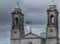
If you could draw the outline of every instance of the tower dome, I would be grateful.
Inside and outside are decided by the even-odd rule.
[[[41,37],[46,38],[46,29],[43,29],[41,33],[40,34]]]
[[[55,1],[53,0],[51,0],[51,4],[49,5],[55,5]]]

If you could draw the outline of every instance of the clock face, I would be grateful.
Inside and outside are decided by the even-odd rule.
[[[13,33],[16,34],[17,34],[17,30],[14,30]]]
[[[15,34],[18,32],[14,31],[14,35]]]
[[[48,35],[49,37],[53,36],[53,30],[51,29],[48,30]]]
[[[17,31],[15,30],[13,30],[12,34],[12,38],[16,38],[17,34]]]
[[[51,33],[54,31],[51,29],[48,31]]]

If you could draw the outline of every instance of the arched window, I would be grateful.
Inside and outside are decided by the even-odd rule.
[[[17,25],[18,21],[18,18],[15,18],[15,22]]]
[[[32,44],[32,42],[27,43],[30,44]]]
[[[54,17],[55,16],[51,15],[51,23],[54,23]]]
[[[51,30],[50,28],[50,33],[53,32],[52,28]]]

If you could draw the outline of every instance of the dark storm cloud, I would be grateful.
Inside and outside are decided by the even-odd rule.
[[[28,21],[32,22],[32,24],[43,24],[43,25],[46,24],[47,18],[46,19],[44,14],[41,14],[41,13],[29,13],[29,14],[26,14],[26,16],[25,16],[25,22]],[[44,19],[45,18],[45,19]]]
[[[46,24],[46,20],[47,20],[47,12],[46,11],[47,9],[46,8],[48,7],[46,5],[42,5],[42,7],[40,6],[38,7],[38,6],[35,6],[35,7],[34,6],[33,7],[28,7],[27,5],[26,6],[24,6],[24,8],[22,7],[23,9],[22,9],[25,16],[25,23],[26,21],[31,21],[33,24]],[[43,8],[42,8],[43,7]]]
[[[4,25],[6,26],[0,26],[0,44],[10,44],[10,33],[11,29],[10,31],[11,27],[8,25]],[[8,42],[7,43],[7,41],[8,41]]]
[[[32,22],[33,26],[32,26],[32,30],[36,34],[35,32],[37,31],[38,33],[37,34],[39,33],[40,34],[41,29],[42,29],[46,27],[46,24],[47,24],[47,13],[46,11],[49,8],[50,0],[46,0],[45,2],[44,0],[18,0],[20,2],[20,8],[22,9],[24,15],[25,15],[25,23],[26,21],[31,21]],[[16,7],[16,2],[17,2],[17,0],[0,0],[0,34],[1,35],[0,38],[2,38],[0,39],[1,42],[0,42],[0,44],[10,44],[9,40],[10,40],[11,23],[12,23],[12,20],[11,19],[13,18],[11,17],[11,12],[14,10],[15,7]],[[57,3],[57,7],[60,13],[60,3],[57,3],[57,2],[59,2],[59,0],[58,1],[56,0],[56,3]],[[26,29],[26,27],[25,27],[25,30],[27,32],[31,30]],[[59,24],[60,24],[60,15],[59,15]],[[40,26],[40,25],[42,25]],[[34,30],[34,29],[36,29]],[[39,24],[39,25],[38,24]],[[37,25],[38,25],[38,26]],[[39,31],[39,32],[38,31]],[[7,42],[8,41],[8,42]]]
[[[25,17],[25,21],[32,21],[34,25],[35,24],[45,24],[46,26],[47,20],[47,12],[45,11],[49,8],[49,4],[48,6],[49,3],[50,5],[49,0],[46,1],[48,2],[46,2],[42,0],[43,1],[39,0],[38,1],[36,0],[23,0],[22,3],[23,6],[21,7],[24,9],[22,9],[24,13]],[[56,2],[57,2],[57,1],[56,0]],[[58,7],[58,4],[57,5]],[[59,16],[60,16],[60,15],[59,14]],[[59,19],[59,21],[60,21],[60,20]],[[59,24],[60,24],[60,23],[59,22]]]
[[[11,30],[11,26],[10,25],[6,25],[4,26],[0,26],[0,33],[1,37],[0,35],[1,39],[3,38],[4,39],[5,38],[9,38],[9,35]],[[8,36],[7,37],[7,35],[8,35]],[[5,36],[6,37],[4,37],[4,36]]]
[[[47,2],[44,2],[43,0],[39,0],[37,1],[37,0],[19,0],[20,3],[20,7],[21,7],[24,15],[25,15],[25,21],[28,21],[31,20],[34,24],[37,24],[38,23],[38,24],[46,24],[46,19],[47,19],[47,12],[46,12],[47,8],[50,6],[48,4],[49,4],[49,0],[47,0]],[[11,24],[11,13],[14,9],[16,5],[16,0],[10,0],[9,2],[8,0],[5,1],[1,1],[2,2],[2,5],[0,4],[1,5],[1,8],[0,9],[2,9],[0,10],[0,23],[1,25],[4,24],[5,25],[5,24]],[[6,1],[8,2],[6,3]],[[33,18],[31,18],[32,16]],[[29,14],[31,14],[29,15]],[[35,20],[35,19],[37,19]],[[41,21],[43,21],[41,22]],[[5,5],[4,4],[5,4]],[[39,13],[39,14],[38,14]],[[29,17],[30,16],[30,17]],[[37,17],[36,16],[37,16]],[[43,18],[42,18],[43,17]],[[60,20],[59,20],[60,21]],[[43,23],[42,22],[43,22]]]
[[[30,7],[28,5],[24,5],[24,9],[22,6],[23,9],[21,9],[25,12],[23,13],[35,13],[33,12],[38,13],[38,12],[41,13],[46,11],[48,6],[47,5],[37,6],[35,4],[35,8],[34,6]],[[42,7],[43,7],[43,8],[42,9]]]
[[[14,9],[16,6],[16,2],[18,1],[14,0],[4,0],[6,1],[2,0],[0,2],[0,25],[10,25],[12,20],[11,21],[12,17],[11,19],[11,13]]]

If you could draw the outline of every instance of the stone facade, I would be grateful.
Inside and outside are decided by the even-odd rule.
[[[15,8],[15,9],[12,13],[12,24],[11,37],[11,44],[60,44],[60,41],[58,37],[59,32],[58,31],[58,11],[56,7],[56,5],[50,5],[48,10],[47,11],[47,18],[48,16],[47,20],[48,18],[47,23],[46,33],[46,37],[44,37],[44,38],[34,34],[31,32],[30,32],[26,34],[25,35],[24,28],[24,16],[20,8],[19,7]]]
[[[59,35],[58,28],[58,11],[56,7],[56,5],[50,5],[49,9],[47,11],[48,15],[47,13],[48,19],[46,32],[46,44],[58,44],[58,33]]]
[[[42,40],[43,39],[39,36],[29,32],[29,33],[25,35],[21,38],[21,42],[19,43],[24,44],[29,44],[29,42],[32,42],[32,44],[41,44]]]

